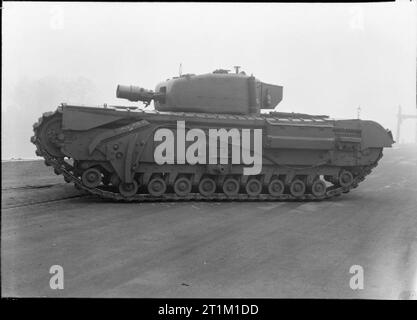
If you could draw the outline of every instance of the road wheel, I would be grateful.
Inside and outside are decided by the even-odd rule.
[[[248,181],[245,187],[245,189],[248,195],[251,196],[256,196],[260,194],[262,190],[262,184],[259,180],[255,179],[252,179]]]
[[[165,193],[166,189],[166,184],[164,180],[163,179],[159,177],[155,177],[148,183],[148,187],[147,187],[149,194],[151,194],[153,196],[158,197]]]
[[[130,183],[123,182],[119,184],[119,190],[121,194],[125,197],[129,197],[133,196],[137,193],[138,189],[138,185],[136,181],[133,181]]]
[[[90,169],[85,170],[82,175],[82,181],[85,186],[91,188],[95,188],[101,184],[102,180],[102,175],[100,171],[98,169],[94,168],[88,168]]]
[[[317,197],[321,197],[325,195],[326,191],[326,184],[323,180],[317,179],[318,180],[314,181],[311,187],[311,191],[313,195]]]
[[[206,197],[208,197],[214,194],[216,190],[216,185],[215,181],[211,178],[203,178],[200,182],[198,187],[200,194]]]
[[[293,180],[290,186],[290,193],[295,197],[301,197],[305,192],[306,188],[305,184],[302,180],[296,179],[294,180]]]
[[[185,177],[179,177],[175,182],[173,187],[174,189],[174,191],[178,196],[183,197],[187,196],[191,191],[192,187],[192,183],[191,183],[190,179],[189,179]]]
[[[269,194],[275,197],[280,196],[284,191],[284,184],[281,180],[277,179],[273,179],[269,184],[268,186],[268,190]]]
[[[226,195],[230,197],[235,196],[238,194],[239,190],[239,183],[236,179],[232,178],[229,178],[225,180],[223,184],[223,191]]]
[[[344,170],[340,173],[338,181],[340,186],[345,187],[349,187],[353,182],[353,176],[351,172]]]

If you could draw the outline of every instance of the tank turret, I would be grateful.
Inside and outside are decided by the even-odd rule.
[[[248,76],[243,72],[239,73],[236,67],[236,73],[229,73],[229,70],[219,69],[211,73],[199,75],[188,74],[172,78],[160,83],[156,87],[155,92],[138,87],[132,86],[125,86],[119,85],[117,89],[117,97],[127,99],[131,101],[142,101],[149,104],[151,100],[154,100],[156,110],[161,111],[188,112],[235,114],[259,114],[261,109],[274,109],[282,99],[283,86],[264,83],[252,76]]]

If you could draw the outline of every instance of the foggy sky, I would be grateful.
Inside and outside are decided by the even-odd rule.
[[[3,2],[2,127],[2,160],[13,157],[35,158],[33,145],[29,142],[33,124],[43,112],[53,110],[62,102],[74,104],[100,105],[104,103],[124,105],[133,103],[115,98],[116,84],[135,84],[152,90],[158,82],[177,75],[181,62],[183,73],[207,73],[219,68],[232,69],[237,64],[248,74],[252,73],[261,81],[284,86],[284,97],[277,110],[329,115],[336,118],[356,118],[357,108],[361,106],[361,118],[375,120],[395,132],[397,107],[401,105],[404,113],[416,114],[416,7],[414,1],[397,3],[339,4],[324,4],[172,3],[25,3]],[[415,123],[409,120],[404,123],[402,134],[404,141],[414,141]]]

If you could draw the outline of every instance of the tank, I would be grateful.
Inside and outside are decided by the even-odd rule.
[[[381,158],[384,147],[391,147],[394,142],[391,132],[375,122],[356,119],[335,120],[323,115],[276,112],[276,108],[283,96],[283,86],[264,83],[258,79],[243,72],[219,69],[211,73],[199,75],[187,74],[158,83],[154,91],[131,85],[117,85],[116,97],[144,103],[146,108],[140,108],[136,105],[91,107],[63,104],[54,111],[43,114],[35,124],[31,141],[36,147],[36,152],[54,172],[79,189],[103,198],[126,201],[201,200],[323,200],[347,193],[358,186],[373,169]],[[146,109],[153,102],[154,110]]]

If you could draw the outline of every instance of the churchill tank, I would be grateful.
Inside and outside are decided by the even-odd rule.
[[[309,201],[330,199],[352,190],[369,175],[382,156],[383,148],[392,146],[394,142],[390,131],[373,121],[355,119],[335,120],[323,115],[277,112],[276,108],[283,96],[283,86],[265,83],[251,75],[247,75],[236,68],[235,72],[219,69],[207,74],[186,74],[158,83],[154,91],[131,85],[117,85],[116,97],[144,104],[144,108],[137,105],[121,106],[105,105],[97,107],[81,106],[62,103],[55,111],[44,113],[33,126],[35,132],[30,141],[36,146],[36,155],[43,157],[47,166],[51,166],[55,173],[63,176],[64,180],[93,195],[114,200],[129,201],[200,200],[300,200]],[[153,108],[147,108],[153,102]]]

